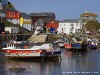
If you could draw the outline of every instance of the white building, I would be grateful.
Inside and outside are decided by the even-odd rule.
[[[88,12],[87,11],[85,12],[84,13],[80,15],[80,19],[82,20],[82,25],[83,25],[82,29],[84,33],[88,33],[87,32],[89,33],[90,31],[94,32],[94,30],[90,30],[95,28],[92,27],[88,29],[86,26],[87,22],[90,21],[98,21],[98,15],[94,13]]]
[[[20,26],[30,31],[33,31],[33,27],[32,22],[30,16],[25,13],[21,13],[20,22]]]
[[[81,28],[82,28],[81,24],[81,20],[70,19],[66,19],[66,20],[59,22],[59,27],[57,28],[58,34],[68,34],[73,33],[80,32]]]
[[[14,24],[19,24],[19,19],[8,19],[6,20]]]
[[[0,4],[0,10],[4,8],[3,7],[1,3]]]
[[[19,28],[17,27],[5,27],[5,31],[8,31],[10,33],[18,33],[19,32]]]
[[[3,9],[6,14],[6,17],[7,21],[8,21],[14,24],[19,24],[20,12],[13,8],[8,8],[6,7]]]
[[[3,18],[7,17],[6,16],[6,13],[4,12],[3,7],[0,2],[0,21],[2,24]]]

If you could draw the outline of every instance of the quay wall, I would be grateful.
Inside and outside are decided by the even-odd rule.
[[[4,41],[11,40],[17,36],[17,40],[20,41],[24,40],[25,41],[26,40],[31,41],[35,41],[40,42],[38,41],[43,42],[45,42],[49,40],[49,41],[52,40],[56,40],[60,38],[64,38],[63,37],[65,38],[68,37],[69,38],[73,36],[74,35],[63,35],[59,34],[61,35],[57,34],[47,34],[49,35],[45,34],[38,35],[36,36],[37,35],[27,34],[16,34],[15,36],[12,34],[0,34],[0,43]],[[98,38],[100,41],[100,34],[96,34],[95,36],[93,35],[85,35],[83,36],[87,36],[91,38],[94,37]]]
[[[56,40],[60,38],[64,38],[62,37],[66,38],[70,38],[74,36],[75,35],[63,35],[59,34],[61,35],[57,34],[51,34],[53,35],[48,35],[48,39],[46,40],[51,41]],[[84,34],[81,36],[85,36],[91,38],[95,38],[96,37],[99,41],[100,39],[100,34],[92,35],[88,35]]]
[[[47,34],[38,35],[34,35],[34,33],[32,36],[27,39],[27,41],[38,42],[42,42],[40,43],[46,42],[47,36]]]

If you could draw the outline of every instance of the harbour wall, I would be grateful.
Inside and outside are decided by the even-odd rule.
[[[49,41],[56,40],[60,38],[68,38],[66,37],[70,38],[74,36],[75,35],[63,35],[59,34],[61,35],[57,34],[43,34],[39,35],[29,34],[16,34],[16,35],[10,34],[0,34],[0,42],[6,41],[14,39],[18,39],[16,40],[19,41],[23,41],[21,40],[27,41],[25,40],[36,42],[44,42]],[[100,34],[95,34],[97,35],[82,35],[84,36],[88,36],[90,38],[96,37],[97,38],[100,40]],[[15,37],[17,36],[17,38]]]

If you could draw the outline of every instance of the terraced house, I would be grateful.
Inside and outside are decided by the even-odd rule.
[[[20,22],[20,26],[30,31],[33,31],[33,27],[32,22],[30,16],[25,13],[21,13]]]
[[[6,18],[7,20],[8,21],[15,24],[19,24],[20,12],[17,10],[13,8],[6,8],[6,7],[2,10],[4,10],[6,14]]]
[[[59,25],[57,29],[57,33],[60,34],[64,34],[77,33],[75,32],[79,33],[82,27],[81,26],[81,21],[80,20],[72,19],[66,19],[64,20],[60,22],[59,21]]]
[[[97,28],[98,19],[98,15],[94,13],[90,12],[86,12],[88,11],[84,12],[84,13],[80,15],[80,20],[82,20],[82,31],[85,33],[91,33],[92,31],[92,33],[96,32]]]
[[[35,30],[37,26],[44,28],[48,22],[53,21],[51,20],[55,20],[55,13],[51,12],[45,12],[41,13],[30,13],[29,16],[31,17],[32,21],[32,22],[34,29]]]

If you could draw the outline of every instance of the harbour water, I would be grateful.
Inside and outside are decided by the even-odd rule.
[[[61,49],[62,51],[62,55],[61,53],[62,60],[55,61],[49,60],[51,61],[36,61],[35,62],[34,57],[31,61],[27,59],[23,60],[19,60],[9,59],[5,58],[3,54],[1,52],[0,55],[0,75],[100,75],[100,65],[99,67],[100,61],[100,52],[99,48],[98,50],[91,50],[83,52],[79,52],[75,51],[75,52],[64,50],[66,49]],[[26,70],[18,72],[10,71],[9,68],[13,68],[14,67],[21,67],[26,69]]]

